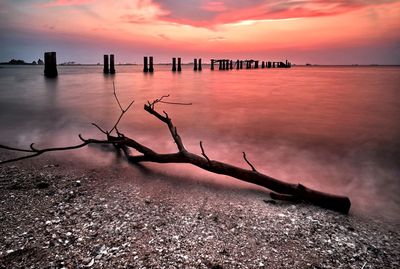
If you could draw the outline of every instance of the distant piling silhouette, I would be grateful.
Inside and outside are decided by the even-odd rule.
[[[245,69],[274,68],[291,68],[291,63],[287,60],[283,62],[263,61],[251,59],[243,60],[215,59],[211,59],[211,64],[210,69],[215,71],[215,64],[218,63],[218,69],[221,70],[243,69],[245,64]],[[194,70],[201,70],[201,59],[194,59]]]
[[[54,78],[58,76],[57,65],[56,56],[56,52],[45,52],[44,55],[45,64],[44,73],[45,77],[50,78]]]
[[[202,60],[200,57],[198,60],[198,71],[202,71]]]
[[[193,70],[196,71],[197,71],[197,60],[195,57],[194,61],[194,65]]]
[[[181,72],[182,68],[181,67],[181,58],[178,58],[178,64],[177,71],[180,72]]]
[[[174,58],[176,57],[172,58],[172,71],[175,72],[176,72],[176,58]]]
[[[143,63],[144,67],[143,68],[143,72],[147,73],[149,71],[148,66],[148,57],[146,56],[144,56]]]
[[[115,74],[115,69],[114,60],[114,56],[112,53],[110,56],[110,74]]]
[[[103,67],[104,65],[103,72],[105,74],[109,74],[109,66],[108,55],[104,55],[104,62]]]
[[[153,57],[151,55],[149,58],[149,67],[148,72],[153,73],[154,71],[153,61]]]

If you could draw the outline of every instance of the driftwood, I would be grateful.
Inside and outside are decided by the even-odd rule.
[[[79,135],[82,143],[76,146],[40,149],[35,148],[33,143],[30,145],[30,149],[22,149],[0,145],[0,148],[28,153],[29,155],[8,160],[0,161],[0,164],[3,164],[24,159],[35,157],[47,152],[75,149],[84,147],[90,144],[113,144],[117,150],[122,150],[127,160],[131,163],[136,164],[142,162],[169,163],[187,163],[217,174],[227,175],[237,179],[264,187],[272,191],[271,196],[272,199],[291,201],[305,201],[326,208],[347,214],[351,207],[351,203],[349,197],[335,195],[314,190],[300,184],[287,183],[259,172],[251,163],[243,151],[243,159],[249,165],[250,169],[246,169],[211,159],[206,154],[202,141],[199,143],[201,155],[194,154],[186,149],[180,136],[170,117],[164,110],[162,115],[155,108],[156,104],[161,103],[180,105],[190,105],[187,103],[180,103],[163,101],[169,94],[144,105],[144,110],[161,121],[167,126],[174,141],[177,147],[177,152],[165,154],[161,154],[142,144],[137,141],[126,136],[118,130],[118,124],[123,116],[133,104],[133,100],[124,110],[115,92],[114,86],[114,95],[121,111],[121,113],[116,122],[110,131],[106,131],[93,122],[93,125],[106,135],[107,140],[86,139]],[[138,154],[132,155],[129,149],[137,150]]]

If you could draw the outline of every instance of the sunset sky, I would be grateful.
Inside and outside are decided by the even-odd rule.
[[[93,63],[102,62],[102,54],[115,53],[117,63],[141,63],[143,55],[151,55],[155,57],[155,62],[169,62],[171,57],[182,57],[185,63],[196,57],[202,57],[205,62],[214,57],[239,58],[250,58],[262,60],[282,60],[287,59],[299,64],[309,63],[326,64],[400,64],[400,0],[219,0],[49,0],[1,0],[0,5],[1,31],[0,44],[0,62],[7,61],[13,58],[31,61],[43,58],[43,51],[56,51],[58,55],[58,62],[71,61],[82,63]]]

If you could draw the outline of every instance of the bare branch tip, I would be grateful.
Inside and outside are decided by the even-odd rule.
[[[39,151],[33,147],[34,143],[31,143],[30,145],[30,149],[33,151]]]
[[[202,156],[208,161],[209,164],[210,162],[210,160],[206,154],[202,144],[202,141],[200,141],[200,147],[202,152]]]
[[[243,157],[246,162],[251,168],[253,172],[258,172],[255,168],[250,162],[247,158],[246,155],[246,154],[243,150]]]
[[[87,142],[87,140],[83,138],[84,137],[80,134],[78,134],[79,139],[84,142]]]

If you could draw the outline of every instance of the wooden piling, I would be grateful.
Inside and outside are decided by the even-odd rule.
[[[230,68],[232,71],[233,67],[233,60],[230,60]]]
[[[271,62],[269,60],[268,63],[267,67],[270,68],[271,68]]]
[[[259,61],[254,61],[255,65],[254,68],[257,69],[258,69],[259,65]]]
[[[243,69],[243,61],[240,61],[240,69]]]
[[[144,56],[144,65],[143,63],[144,67],[143,68],[143,72],[147,73],[149,71],[148,66],[148,57],[146,56]]]
[[[197,60],[195,57],[194,61],[194,65],[193,70],[196,71],[197,71]]]
[[[149,70],[148,71],[152,73],[153,72],[154,72],[153,62],[153,58],[151,55],[149,58]]]
[[[265,68],[265,62],[263,60],[261,66],[262,69]]]
[[[176,58],[174,58],[176,57],[172,58],[172,71],[175,72],[176,72]]]
[[[104,74],[108,74],[109,72],[109,66],[108,55],[104,55],[104,62],[103,67],[104,65],[103,72]]]
[[[241,61],[237,60],[236,63],[236,69],[238,70],[240,66],[239,67],[239,62]]]
[[[211,65],[210,69],[213,70],[214,70],[214,59],[211,59]]]
[[[56,56],[56,52],[45,52],[44,54],[45,64],[44,75],[48,78],[54,78],[58,76],[57,65]]]
[[[110,74],[115,74],[115,67],[114,60],[114,56],[112,53],[110,56]]]
[[[223,65],[223,60],[219,60],[219,70],[224,70],[222,69]]]
[[[202,60],[200,57],[198,60],[198,71],[202,71]]]
[[[178,58],[178,64],[177,71],[180,72],[181,72],[182,68],[181,70],[181,58]]]
[[[273,69],[274,68],[276,67],[275,62],[272,63],[272,64]]]

